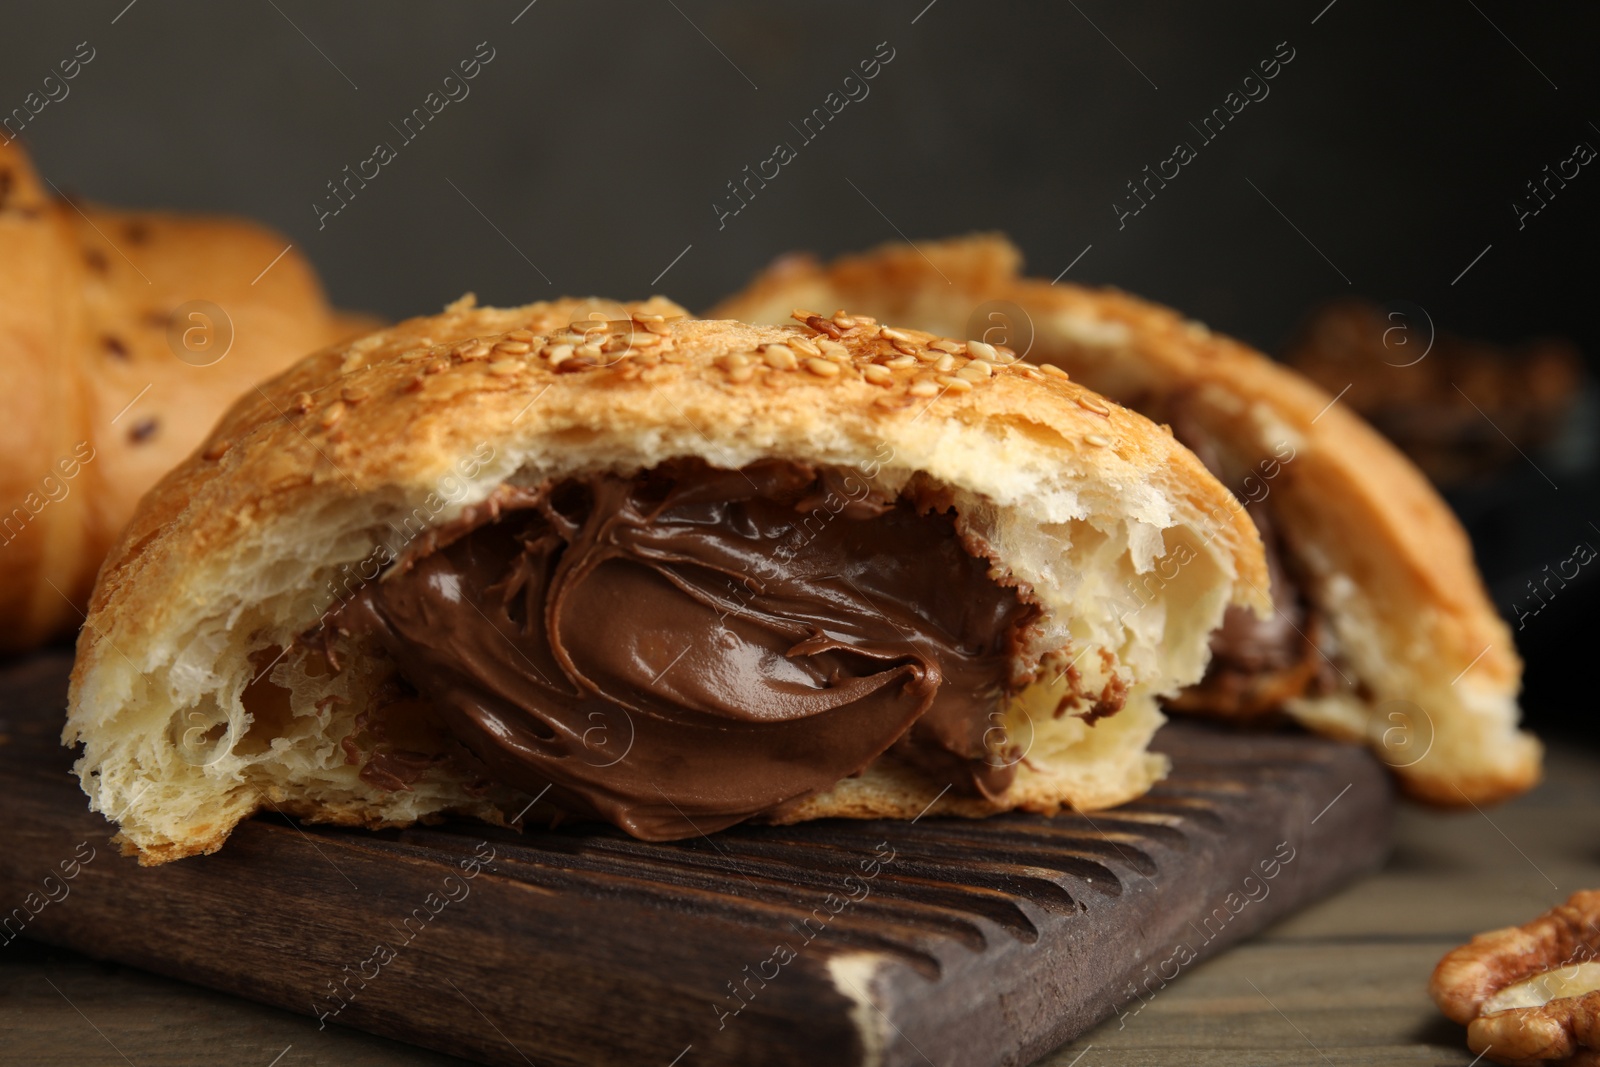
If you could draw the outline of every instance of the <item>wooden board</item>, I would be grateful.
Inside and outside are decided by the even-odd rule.
[[[1024,1063],[1119,1010],[1127,1017],[1192,965],[1379,863],[1386,848],[1392,803],[1384,771],[1362,751],[1296,735],[1241,736],[1188,727],[1162,733],[1176,772],[1150,796],[1115,812],[1078,816],[819,824],[782,828],[742,828],[695,841],[660,846],[593,829],[513,835],[468,823],[374,835],[254,819],[219,854],[145,871],[111,852],[106,823],[89,813],[56,745],[66,660],[47,656],[0,675],[0,803],[0,907],[23,906],[24,935],[492,1064],[691,1063]]]

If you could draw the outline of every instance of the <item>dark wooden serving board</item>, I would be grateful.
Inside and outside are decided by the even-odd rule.
[[[1129,1013],[1192,965],[1379,864],[1387,849],[1393,797],[1384,771],[1364,750],[1297,735],[1241,735],[1191,726],[1167,727],[1159,741],[1175,762],[1174,774],[1147,797],[1113,812],[1083,815],[738,828],[696,841],[659,845],[592,828],[513,834],[469,823],[374,834],[252,819],[215,855],[143,870],[108,846],[109,825],[89,812],[58,743],[67,659],[57,653],[0,672],[0,920],[11,917],[1,941],[18,934],[253,998],[348,1025],[494,1064],[1023,1064],[1118,1010]]]

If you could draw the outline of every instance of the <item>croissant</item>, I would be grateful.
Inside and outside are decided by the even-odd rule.
[[[589,320],[580,301],[475,309],[470,301],[315,354],[237,402],[205,445],[149,492],[100,575],[75,667],[65,740],[84,745],[76,770],[95,807],[118,819],[123,847],[151,864],[218,849],[238,820],[265,809],[341,824],[395,827],[451,811],[511,822],[538,801],[654,841],[699,836],[747,819],[889,818],[1108,807],[1143,793],[1167,768],[1146,746],[1162,719],[1155,700],[1204,674],[1209,634],[1230,604],[1266,612],[1263,548],[1246,515],[1196,457],[1153,424],[1027,362],[973,358],[965,344],[842,314],[773,328],[693,320],[659,297]],[[1162,582],[1150,610],[1124,618],[1107,592],[1149,574]]]
[[[1021,254],[1001,236],[978,235],[917,246],[893,245],[825,265],[802,255],[783,258],[710,315],[757,323],[782,321],[792,307],[844,308],[940,333],[1013,346],[1019,356],[1068,371],[1076,381],[1169,427],[1244,503],[1267,543],[1275,611],[1267,621],[1233,611],[1212,639],[1213,661],[1205,679],[1168,703],[1175,710],[1237,720],[1285,712],[1317,732],[1368,744],[1415,798],[1450,807],[1501,799],[1528,789],[1540,776],[1541,746],[1518,727],[1521,666],[1510,632],[1488,598],[1464,530],[1421,472],[1361,419],[1301,375],[1177,313],[1126,294],[1021,277]],[[1152,594],[1144,581],[1119,591],[1128,611],[1140,612]]]
[[[76,628],[100,563],[146,489],[194,448],[228,404],[257,381],[361,327],[331,311],[311,266],[278,234],[246,220],[118,210],[75,202],[41,181],[18,142],[0,144],[0,355],[7,373],[0,401],[0,653],[24,650]]]

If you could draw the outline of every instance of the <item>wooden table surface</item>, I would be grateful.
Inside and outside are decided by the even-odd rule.
[[[1134,1013],[1112,1020],[1040,1062],[1049,1067],[1180,1067],[1184,1065],[1469,1065],[1462,1030],[1438,1016],[1426,994],[1427,977],[1440,955],[1478,930],[1525,921],[1580,888],[1600,886],[1600,757],[1555,745],[1546,783],[1528,797],[1487,811],[1445,815],[1409,808],[1400,814],[1395,854],[1385,869],[1230,952],[1183,975]],[[120,1065],[291,1067],[298,1065],[444,1065],[464,1062],[333,1026],[320,1031],[314,1020],[20,940],[0,948],[0,1063],[41,1067]],[[930,1063],[946,1066],[930,1048]]]

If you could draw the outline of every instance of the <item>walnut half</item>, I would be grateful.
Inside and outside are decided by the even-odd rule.
[[[1507,1067],[1600,1067],[1600,889],[1575,893],[1567,903],[1520,927],[1510,927],[1477,935],[1470,943],[1448,953],[1433,972],[1429,993],[1446,1016],[1468,1027],[1468,1042],[1472,1051]]]

